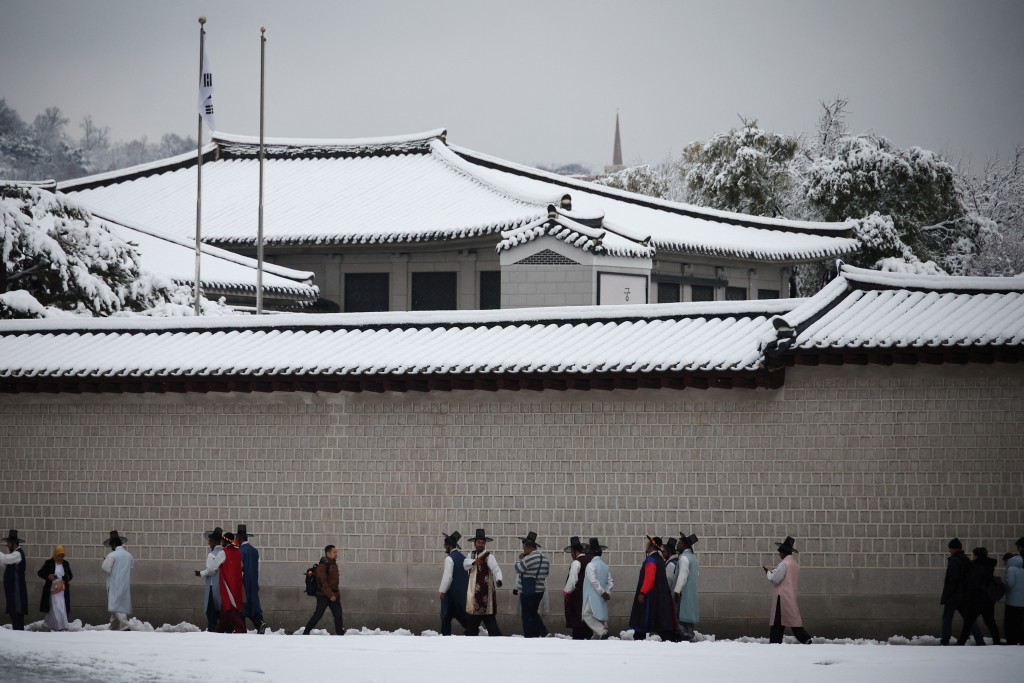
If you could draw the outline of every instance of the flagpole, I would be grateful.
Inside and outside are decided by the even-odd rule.
[[[263,311],[263,277],[264,243],[263,234],[264,212],[263,208],[264,198],[264,111],[265,89],[265,27],[261,27],[261,69],[260,92],[260,137],[259,160],[259,198],[258,221],[258,239],[257,258],[258,262],[257,279],[257,315],[261,315]]]
[[[202,115],[198,114],[197,141],[197,198],[195,252],[195,283],[194,287],[195,313],[197,317],[201,315],[200,299],[201,295],[201,253],[200,249],[201,239],[201,198],[202,194],[201,187],[202,161],[202,132],[203,122]],[[200,25],[200,44],[199,77],[201,83],[203,71],[205,26],[206,20],[205,16],[200,16],[198,20]]]

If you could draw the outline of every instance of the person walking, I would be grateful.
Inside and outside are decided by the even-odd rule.
[[[132,607],[130,590],[131,586],[131,574],[135,558],[123,547],[127,539],[119,534],[117,530],[112,530],[103,544],[111,548],[101,565],[102,570],[107,574],[106,583],[108,611],[111,615],[109,629],[114,630],[126,631],[130,630],[128,618],[132,611]]]
[[[317,625],[327,609],[331,610],[334,622],[335,635],[344,636],[343,614],[340,602],[339,581],[339,569],[337,563],[337,548],[333,545],[327,545],[324,549],[324,557],[320,560],[316,570],[317,593],[316,597],[317,603],[314,613],[305,626],[302,635],[308,635],[313,628]]]
[[[222,560],[217,557],[223,553],[222,540],[223,529],[219,526],[210,531],[205,533],[209,549],[204,569],[196,571],[196,576],[204,578],[204,609],[208,625],[207,632],[217,631],[219,616],[222,607],[219,583],[219,569]]]
[[[18,537],[18,530],[10,529],[8,535],[4,540],[9,553],[0,553],[0,565],[4,565],[4,574],[3,581],[6,604],[6,612],[10,617],[13,630],[24,630],[25,617],[28,611],[27,583],[25,578],[26,560],[24,551],[20,546],[24,541]]]
[[[691,642],[695,635],[695,626],[699,621],[698,595],[699,587],[699,564],[696,556],[692,548],[699,539],[694,533],[685,537],[681,531],[677,547],[683,549],[678,558],[678,569],[673,591],[678,608],[678,617],[681,641]]]
[[[954,614],[959,613],[962,619],[965,618],[967,603],[967,577],[970,561],[963,552],[962,542],[956,536],[947,545],[948,557],[940,603],[943,607],[941,626],[940,645],[949,645],[952,634],[952,626]],[[976,623],[972,628],[972,635],[978,644],[985,644],[979,627]]]
[[[496,619],[497,609],[496,589],[502,586],[503,576],[499,565],[491,552],[486,549],[486,543],[494,541],[487,537],[483,528],[478,528],[473,539],[474,549],[464,561],[464,568],[468,573],[468,583],[466,603],[467,619],[468,624],[465,635],[470,636],[478,636],[481,623],[485,625],[489,636],[497,637],[502,635]]]
[[[267,627],[264,621],[259,595],[259,579],[261,562],[259,552],[250,542],[246,524],[237,525],[236,540],[238,542],[242,565],[242,573],[244,592],[244,609],[242,613],[243,621],[247,618],[251,621],[258,634],[264,634]]]
[[[222,544],[223,552],[217,556],[215,561],[219,563],[218,576],[220,595],[221,609],[218,619],[217,631],[223,633],[246,633],[245,624],[242,615],[244,608],[244,592],[241,557],[237,541],[234,534],[230,532],[222,532]]]
[[[52,557],[46,560],[37,574],[44,582],[40,602],[40,611],[46,614],[43,623],[44,629],[52,631],[66,631],[68,627],[69,616],[71,607],[70,590],[70,582],[73,577],[70,565],[65,559],[65,548],[61,545],[56,545]]]
[[[570,629],[573,640],[584,640],[592,637],[591,629],[583,619],[582,613],[584,585],[586,581],[586,568],[590,560],[587,550],[578,536],[573,536],[564,551],[570,554],[572,559],[563,592],[563,598],[566,627]]]
[[[582,619],[591,630],[595,636],[603,640],[609,638],[608,620],[609,616],[609,604],[614,584],[610,569],[601,557],[603,552],[607,547],[599,544],[597,537],[591,537],[588,543],[587,554],[589,559],[584,572],[582,608]]]
[[[788,535],[783,542],[777,545],[781,561],[774,570],[762,565],[768,580],[772,586],[772,597],[770,615],[770,643],[782,643],[785,627],[790,627],[794,635],[801,644],[811,644],[811,636],[803,627],[797,601],[799,586],[800,567],[793,554],[798,552],[794,546],[795,540]]]
[[[671,588],[675,585],[678,568],[677,542],[674,537],[664,542],[662,549],[662,556],[665,561],[665,565],[666,577]]]
[[[994,558],[989,558],[987,548],[977,547],[972,550],[973,557],[967,572],[967,605],[958,645],[964,645],[979,616],[983,619],[989,631],[995,645],[999,645],[1000,637],[994,614],[994,602],[988,594],[989,586],[993,583],[994,573],[997,563]],[[984,641],[978,642],[976,637],[976,645],[985,645]]]
[[[467,627],[466,602],[467,591],[469,582],[467,572],[464,567],[465,556],[461,552],[459,542],[461,535],[458,531],[454,531],[449,535],[443,533],[443,542],[445,554],[442,577],[439,589],[441,628],[441,636],[452,636],[451,625],[453,619],[457,621],[463,629],[464,634]]]
[[[1004,627],[1005,642],[1009,645],[1024,645],[1024,559],[1020,554],[1006,553],[1003,558],[1006,565],[1003,581],[1005,588]]]
[[[657,633],[664,642],[674,640],[677,627],[675,611],[665,571],[665,563],[661,554],[662,548],[662,541],[660,537],[646,536],[646,556],[640,570],[629,622],[629,626],[634,630],[633,640],[645,640],[648,633]]]
[[[528,638],[547,637],[548,631],[539,612],[546,589],[546,579],[550,570],[549,561],[540,551],[536,532],[530,530],[525,537],[519,537],[524,547],[514,566],[520,585],[520,600],[524,637]]]

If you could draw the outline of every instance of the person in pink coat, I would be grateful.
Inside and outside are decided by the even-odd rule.
[[[782,643],[785,627],[790,627],[797,640],[803,644],[810,644],[811,636],[803,627],[797,601],[799,585],[800,566],[793,555],[797,552],[794,547],[795,539],[787,536],[783,543],[777,544],[781,561],[775,569],[770,569],[766,566],[761,566],[772,586],[772,596],[770,614],[770,643]]]

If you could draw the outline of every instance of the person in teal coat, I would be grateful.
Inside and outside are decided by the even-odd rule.
[[[700,539],[694,534],[684,536],[680,531],[680,539],[678,544],[683,550],[679,557],[676,581],[673,590],[678,607],[678,615],[680,636],[683,641],[692,641],[694,637],[694,625],[699,622],[698,590],[699,586],[699,564],[696,556],[693,551],[693,546]]]

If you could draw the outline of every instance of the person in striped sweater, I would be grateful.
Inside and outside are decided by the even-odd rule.
[[[518,576],[519,582],[520,601],[524,635],[527,638],[544,637],[548,635],[548,630],[539,613],[540,606],[546,589],[546,579],[550,570],[549,560],[540,552],[536,532],[530,531],[527,536],[519,538],[523,544],[523,551],[519,556],[514,568]]]

